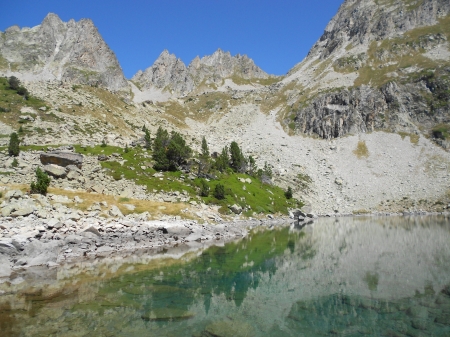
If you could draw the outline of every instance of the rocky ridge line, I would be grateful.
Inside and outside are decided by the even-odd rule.
[[[231,56],[230,52],[225,52],[219,49],[211,55],[205,56],[201,58],[197,56],[187,67],[182,60],[165,50],[160,55],[152,66],[143,71],[139,71],[133,76],[132,81],[144,89],[154,88],[163,89],[169,89],[181,94],[189,93],[203,83],[207,85],[210,84],[221,85],[223,79],[235,76],[245,79],[266,79],[270,76],[254,64],[253,60],[244,55]]]

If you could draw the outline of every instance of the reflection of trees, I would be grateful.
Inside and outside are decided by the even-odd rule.
[[[122,290],[124,296],[133,296],[136,301],[144,301],[144,309],[149,310],[168,307],[186,310],[196,300],[202,296],[206,312],[210,308],[212,295],[224,295],[227,300],[233,301],[239,307],[245,298],[247,293],[250,288],[256,289],[263,274],[274,275],[277,269],[275,257],[283,253],[287,250],[292,252],[296,241],[303,236],[298,233],[290,233],[288,227],[279,230],[263,231],[252,233],[246,238],[236,243],[229,243],[222,247],[212,247],[206,250],[196,259],[186,265],[169,267],[158,270],[146,271],[135,274],[121,276],[122,281],[117,283],[112,280],[103,287],[108,292],[118,292]],[[129,295],[123,285],[129,288],[131,283],[136,288],[143,287],[149,290],[141,295]],[[159,276],[162,271],[163,276]]]
[[[39,312],[46,306],[61,302],[60,310],[70,311],[73,318],[83,326],[86,319],[90,319],[89,329],[97,329],[106,333],[115,323],[116,315],[112,315],[113,311],[118,314],[126,312],[141,315],[143,320],[158,320],[163,324],[168,320],[181,320],[190,316],[188,309],[193,305],[202,301],[206,312],[210,310],[213,295],[223,296],[229,301],[233,301],[236,306],[240,306],[246,297],[249,289],[256,289],[264,275],[273,276],[277,271],[277,257],[291,252],[298,253],[299,242],[306,241],[300,232],[289,232],[288,227],[276,230],[254,232],[241,241],[227,244],[222,247],[212,247],[202,252],[200,256],[188,262],[132,273],[124,273],[117,277],[108,280],[96,282],[88,299],[80,300],[75,284],[70,292],[55,293],[49,298],[40,294],[25,297],[30,309],[22,314],[27,325],[32,319],[30,313],[37,318],[41,316]],[[8,321],[17,311],[0,310],[0,316],[2,323],[2,331],[10,331]],[[56,332],[59,324],[65,324],[65,319],[62,315],[61,320],[55,326]],[[45,324],[40,327],[46,331],[49,325]]]

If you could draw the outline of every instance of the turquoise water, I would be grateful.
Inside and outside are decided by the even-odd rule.
[[[450,336],[450,220],[443,217],[417,217],[413,218],[359,218],[321,219],[312,225],[301,228],[290,226],[254,231],[244,240],[206,249],[183,247],[154,254],[131,255],[65,266],[49,275],[19,278],[0,285],[0,330],[2,336]]]

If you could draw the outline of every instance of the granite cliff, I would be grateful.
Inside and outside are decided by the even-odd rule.
[[[83,19],[78,22],[71,20],[65,23],[55,14],[49,13],[41,24],[32,28],[20,28],[16,26],[10,27],[4,32],[0,32],[0,74],[7,76],[16,76],[24,80],[31,81],[54,80],[80,84],[99,85],[114,91],[127,87],[127,83],[114,52],[108,47],[91,20]]]

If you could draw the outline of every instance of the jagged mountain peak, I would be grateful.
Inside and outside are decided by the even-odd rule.
[[[91,19],[83,19],[77,22],[72,19],[68,22],[63,22],[57,14],[49,13],[43,20],[41,24],[32,28],[10,28],[5,31],[6,38],[0,40],[0,57],[3,61],[0,68],[0,74],[7,76],[13,75],[28,81],[50,80],[103,86],[114,91],[127,87],[127,83],[117,59],[115,55],[102,38]]]
[[[154,88],[163,89],[169,89],[180,94],[191,92],[196,88],[206,82],[211,83],[221,84],[224,79],[234,76],[240,77],[246,79],[251,79],[255,78],[260,79],[268,78],[270,76],[254,64],[256,63],[246,55],[240,55],[232,56],[230,52],[219,48],[212,54],[201,57],[197,56],[191,61],[187,67],[179,58],[165,50],[160,55],[151,67],[148,68],[144,71],[140,71],[133,76],[132,81],[138,84],[141,88],[146,89]]]

